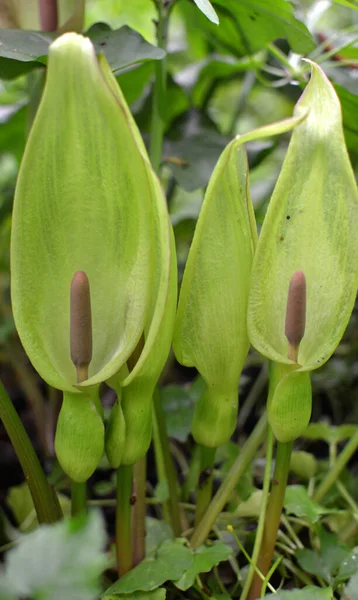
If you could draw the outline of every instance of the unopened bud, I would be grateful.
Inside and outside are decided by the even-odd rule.
[[[70,313],[70,343],[71,359],[77,370],[77,380],[79,383],[88,378],[88,367],[92,357],[92,326],[91,313],[90,290],[89,282],[86,273],[82,271],[77,271],[73,277],[71,284]]]
[[[300,342],[301,342],[305,332],[306,316],[306,280],[303,271],[298,270],[291,277],[289,286],[287,302],[285,328],[285,334],[289,343],[288,354],[288,358],[294,362],[298,362],[298,353]]]

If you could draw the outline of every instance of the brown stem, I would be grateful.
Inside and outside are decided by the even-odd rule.
[[[57,0],[39,0],[39,5],[40,23],[42,31],[49,32],[57,30],[58,24],[58,17]]]

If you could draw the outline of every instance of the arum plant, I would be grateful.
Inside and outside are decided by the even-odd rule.
[[[254,347],[271,361],[269,394],[267,410],[269,423],[278,442],[272,489],[266,516],[261,549],[257,565],[262,574],[266,574],[270,566],[275,544],[287,479],[292,443],[305,429],[310,419],[312,400],[309,373],[327,361],[339,343],[349,319],[356,295],[358,280],[358,193],[344,141],[340,103],[332,86],[321,69],[312,62],[311,79],[295,108],[296,116],[308,112],[307,116],[294,130],[280,175],[275,188],[261,232],[253,265],[248,306],[248,327],[250,339]],[[253,600],[260,596],[262,582],[256,574],[248,597]]]
[[[238,388],[239,380],[249,347],[247,327],[247,308],[251,268],[257,240],[256,224],[248,184],[248,164],[244,143],[258,138],[280,134],[293,128],[305,117],[304,113],[292,118],[258,129],[236,138],[228,145],[220,157],[210,180],[198,221],[185,269],[180,295],[173,342],[176,357],[184,366],[195,366],[205,381],[205,389],[198,403],[192,425],[192,432],[195,440],[200,445],[201,461],[201,474],[198,485],[196,522],[197,530],[210,501],[212,469],[216,448],[227,441],[235,430],[238,412]],[[196,531],[193,537],[194,546],[201,535]]]
[[[175,252],[165,201],[159,182],[151,167],[143,144],[122,94],[104,58],[97,59],[92,43],[80,35],[69,33],[58,38],[50,47],[47,78],[43,95],[26,148],[16,188],[11,247],[12,281],[12,299],[15,322],[24,347],[35,368],[47,383],[63,391],[64,397],[57,427],[55,443],[57,457],[63,469],[74,482],[74,496],[83,503],[83,486],[97,467],[105,447],[112,467],[119,468],[119,490],[122,495],[119,504],[124,511],[119,538],[129,530],[129,504],[131,492],[131,465],[146,453],[150,442],[152,393],[169,351],[176,298]],[[99,385],[105,381],[117,390],[118,398],[105,433],[102,408],[99,397]],[[119,562],[123,572],[132,565],[128,538],[126,551],[122,542]]]

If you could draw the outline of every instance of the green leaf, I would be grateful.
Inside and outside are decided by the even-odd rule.
[[[0,29],[0,66],[2,78],[7,79],[13,78],[26,73],[47,63],[47,57],[50,45],[59,33],[48,33],[11,29]],[[86,34],[92,39],[98,54],[104,53],[113,71],[119,71],[124,68],[137,63],[152,60],[160,60],[165,56],[165,52],[149,43],[138,33],[126,25],[116,31],[105,25],[99,27],[93,26]]]
[[[318,521],[322,515],[331,513],[336,511],[323,507],[318,504],[308,496],[307,490],[304,486],[296,485],[292,485],[287,487],[285,495],[284,506],[287,513],[292,514],[298,517],[306,519],[308,523],[312,525]]]
[[[325,563],[322,557],[317,553],[312,550],[308,549],[300,549],[296,551],[296,558],[299,564],[304,571],[314,575],[323,579],[327,584],[332,582],[330,571],[328,567]]]
[[[70,283],[74,273],[80,269],[87,273],[91,290],[93,341],[93,356],[89,369],[89,379],[82,385],[94,385],[112,376],[121,368],[133,351],[144,328],[152,286],[155,234],[153,208],[159,200],[154,196],[159,189],[154,174],[135,137],[124,104],[119,102],[104,79],[90,41],[75,34],[66,34],[52,44],[45,90],[27,144],[18,180],[14,205],[11,256],[12,264],[12,297],[15,322],[26,351],[35,367],[46,381],[57,388],[71,390],[76,382],[76,372],[69,353],[69,297]]]
[[[5,571],[0,577],[0,588],[7,584],[12,593],[17,597],[46,598],[57,599],[74,597],[78,600],[97,600],[100,590],[99,579],[104,568],[108,566],[108,560],[104,553],[104,549],[106,536],[104,524],[99,512],[92,512],[86,521],[64,521],[54,525],[43,525],[34,532],[23,537],[17,546],[8,552],[6,558]]]
[[[156,589],[166,581],[177,581],[193,563],[193,552],[183,544],[183,540],[177,540],[173,542],[165,541],[160,547],[156,555],[146,558],[137,566],[115,583],[105,592],[104,597],[115,594],[125,594],[132,593],[136,591],[150,591]]]
[[[356,573],[349,582],[344,591],[344,596],[346,599],[353,600],[358,600],[358,573]]]
[[[302,54],[309,53],[315,48],[315,44],[306,26],[299,20],[295,18],[293,6],[284,0],[239,0],[215,0],[213,4],[220,21],[219,27],[211,23],[192,6],[191,10],[186,10],[188,26],[200,31],[209,40],[211,45],[215,45],[222,52],[230,53],[235,56],[242,56],[253,55],[264,48],[268,43],[280,38],[285,38],[293,51]]]
[[[197,549],[194,554],[194,560],[192,564],[179,580],[174,582],[176,587],[183,591],[189,589],[194,584],[196,576],[202,573],[206,573],[221,562],[226,560],[232,555],[232,548],[221,542],[217,542],[210,546],[202,546]]]
[[[116,30],[111,30],[111,28],[99,23],[99,27],[95,25],[86,33],[93,43],[98,54],[104,53],[111,69],[115,73],[128,66],[141,62],[151,60],[159,60],[163,59],[165,55],[165,51],[147,42],[139,33],[127,26],[124,26]]]
[[[192,395],[189,390],[177,385],[170,385],[161,389],[161,399],[164,412],[165,412],[167,429],[169,437],[173,438],[183,443],[187,440],[190,432],[192,419],[194,412],[194,403]]]
[[[195,3],[199,9],[209,20],[217,25],[219,24],[219,19],[212,5],[209,0],[194,0]]]
[[[148,591],[144,592],[138,592],[127,594],[120,594],[101,596],[106,600],[118,600],[118,598],[122,598],[124,600],[165,600],[166,596],[166,590],[162,588],[160,589],[149,592]]]
[[[173,539],[173,534],[171,528],[169,524],[162,520],[157,519],[152,517],[146,517],[146,535],[145,539],[146,555],[147,556],[154,552],[164,541]]]
[[[336,427],[323,422],[318,423],[313,423],[309,424],[307,428],[303,434],[302,433],[303,437],[314,440],[325,440],[328,444],[333,443],[338,443],[345,440],[350,438],[357,430],[357,426],[352,424],[353,425],[343,425]]]
[[[342,109],[343,121],[345,137],[348,148],[353,150],[358,151],[358,126],[357,121],[354,117],[358,110],[358,96],[352,93],[340,85],[335,82],[334,86],[340,100]]]
[[[339,568],[339,570],[335,578],[335,582],[338,583],[344,582],[348,579],[352,577],[357,574],[358,568],[358,548],[356,548],[350,552],[348,556],[343,560]]]
[[[305,273],[307,285],[307,308],[305,333],[300,346],[298,361],[304,371],[317,368],[327,361],[340,341],[350,316],[355,299],[358,280],[358,194],[355,180],[344,143],[340,105],[335,91],[321,69],[312,63],[311,80],[295,108],[295,115],[309,110],[307,117],[294,130],[280,175],[267,212],[255,256],[251,282],[248,316],[250,340],[259,352],[277,362],[288,363],[288,344],[285,334],[285,320],[288,286],[294,271],[301,270]]]
[[[328,587],[324,589],[313,586],[307,586],[301,590],[287,591],[279,592],[275,594],[270,594],[264,596],[263,600],[333,600],[334,597],[332,589]]]

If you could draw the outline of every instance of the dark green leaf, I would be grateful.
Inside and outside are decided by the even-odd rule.
[[[59,33],[50,33],[34,32],[23,30],[10,30],[0,29],[0,78],[14,78],[46,63],[49,45]],[[113,71],[118,71],[130,65],[149,60],[160,60],[165,56],[165,52],[161,49],[146,42],[141,35],[126,25],[118,30],[111,30],[107,25],[98,24],[90,29],[87,34],[92,40],[98,53],[104,53]]]
[[[331,575],[331,577],[335,579],[338,571],[343,563],[351,557],[351,553],[348,547],[338,541],[337,535],[329,532],[323,527],[320,527],[319,533],[320,545],[320,552],[323,561],[328,570]]]
[[[335,511],[323,507],[318,504],[308,496],[307,489],[303,486],[293,485],[286,488],[284,506],[288,514],[292,514],[298,517],[304,517],[310,525],[311,524],[316,523],[322,515]]]
[[[333,600],[333,592],[331,588],[322,589],[315,586],[307,586],[301,590],[289,591],[278,592],[277,594],[270,594],[264,596],[263,600]]]
[[[165,541],[158,550],[157,554],[146,558],[137,566],[110,587],[103,596],[132,593],[136,591],[150,591],[156,589],[168,580],[174,581],[178,580],[193,563],[193,554],[191,550],[184,545],[184,540],[178,540],[174,541]]]
[[[188,389],[175,385],[171,385],[161,389],[161,396],[163,408],[165,413],[168,433],[169,436],[181,442],[185,442],[190,432],[194,409],[194,405],[192,397]]]
[[[358,123],[355,115],[358,113],[358,95],[353,94],[343,87],[337,84],[333,84],[338,94],[342,106],[343,122],[346,141],[348,148],[352,150],[358,151]]]
[[[340,583],[346,581],[358,572],[358,547],[349,553],[349,554],[343,561],[340,566],[338,573],[335,579],[335,583]]]
[[[315,46],[314,42],[307,28],[302,22],[295,18],[292,5],[284,0],[239,0],[216,0],[213,4],[218,14],[221,26],[217,27],[208,21],[204,16],[197,12],[194,5],[191,10],[187,6],[186,15],[188,27],[194,27],[205,35],[209,41],[223,52],[238,56],[252,55],[264,48],[266,44],[280,38],[285,38],[294,52],[304,54],[313,50]]]
[[[162,588],[150,592],[146,591],[147,592],[136,592],[129,594],[124,594],[108,595],[104,596],[105,600],[118,600],[118,598],[122,598],[124,600],[165,600],[166,596],[166,590]]]
[[[107,26],[100,26],[102,27],[94,26],[86,33],[91,39],[98,53],[104,53],[113,72],[117,72],[125,67],[144,61],[151,60],[160,60],[164,58],[165,54],[164,50],[150,44],[137,32],[126,25],[116,30],[112,30]]]
[[[174,537],[171,528],[165,521],[161,520],[151,517],[146,517],[146,539],[145,537],[146,556],[147,556],[157,550],[157,549],[164,541],[169,540],[173,540]]]
[[[329,569],[325,564],[321,556],[317,553],[310,549],[300,549],[296,551],[296,557],[299,564],[304,571],[314,575],[320,577],[327,583],[331,583],[331,577]]]
[[[201,546],[194,554],[194,560],[191,566],[186,571],[179,580],[174,582],[177,588],[184,590],[189,589],[193,584],[198,574],[210,572],[212,568],[221,562],[227,560],[232,553],[231,548],[222,542],[217,542],[211,546]]]

